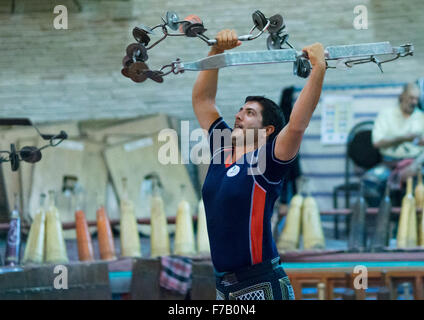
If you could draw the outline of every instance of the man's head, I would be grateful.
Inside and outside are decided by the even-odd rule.
[[[408,84],[404,86],[402,94],[399,97],[400,107],[403,113],[409,115],[413,113],[415,109],[418,104],[419,99],[420,91],[418,87],[415,83],[408,83]]]
[[[235,139],[238,137],[244,137],[244,141],[246,144],[246,129],[254,130],[254,138],[255,144],[257,141],[272,140],[281,130],[285,124],[284,116],[279,106],[273,101],[262,96],[248,96],[245,101],[245,103],[240,109],[235,118],[234,129],[232,134],[232,138]],[[264,129],[260,131],[256,129]]]

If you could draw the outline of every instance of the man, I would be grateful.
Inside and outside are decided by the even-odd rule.
[[[399,97],[399,106],[388,108],[383,108],[378,115],[373,128],[372,136],[374,147],[378,148],[387,161],[398,160],[408,158],[415,158],[424,150],[422,147],[424,144],[424,115],[422,111],[417,108],[419,97],[419,88],[413,83],[405,85],[402,93]]]
[[[192,96],[193,108],[201,127],[209,132],[209,138],[212,160],[202,190],[206,213],[212,260],[216,275],[217,299],[294,299],[293,291],[288,278],[281,265],[275,243],[272,237],[270,220],[274,203],[277,198],[288,163],[296,157],[304,133],[319,100],[326,68],[323,46],[317,43],[303,49],[311,62],[312,70],[310,77],[295,103],[289,122],[284,126],[282,114],[278,106],[270,100],[260,96],[248,97],[236,115],[232,131],[221,117],[215,104],[218,78],[218,69],[208,70],[200,72],[194,86]],[[235,32],[230,30],[221,30],[216,37],[217,43],[210,49],[209,56],[218,54],[241,45]],[[257,162],[257,166],[252,165]]]
[[[375,121],[372,133],[372,139],[374,147],[378,148],[383,157],[383,163],[369,170],[364,176],[366,184],[371,191],[374,190],[374,195],[369,201],[377,203],[381,199],[387,179],[390,180],[392,188],[398,188],[401,183],[405,182],[409,176],[415,176],[423,161],[424,141],[424,113],[417,107],[419,98],[420,90],[413,82],[405,85],[399,98],[399,102],[398,106],[387,108],[383,108],[379,113]]]

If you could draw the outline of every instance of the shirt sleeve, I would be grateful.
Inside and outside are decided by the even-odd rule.
[[[283,179],[287,172],[291,169],[291,165],[297,157],[298,153],[291,159],[287,161],[282,161],[276,158],[274,153],[275,147],[275,143],[277,136],[272,141],[268,142],[264,145],[258,149],[257,155],[257,159],[252,164],[253,174],[262,175],[268,183],[279,183]]]
[[[209,144],[210,148],[211,158],[213,158],[214,153],[226,146],[231,148],[231,136],[232,130],[223,119],[224,118],[220,117],[213,122],[208,131]]]

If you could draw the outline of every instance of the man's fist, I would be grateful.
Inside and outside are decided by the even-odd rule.
[[[322,68],[320,67],[326,68],[326,64],[325,60],[324,49],[323,45],[320,43],[316,43],[302,49],[302,50],[306,55],[310,62],[312,66],[313,67],[317,67]]]
[[[227,50],[240,46],[243,42],[239,41],[236,33],[234,30],[230,30],[226,29],[219,32],[218,33],[215,38],[218,42],[211,48],[217,53],[221,53]]]

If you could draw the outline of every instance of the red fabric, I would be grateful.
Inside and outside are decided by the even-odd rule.
[[[172,257],[168,256],[162,256],[161,261],[162,269],[160,275],[160,286],[164,288],[169,290],[176,291],[184,295],[188,292],[191,287],[192,271],[192,263],[190,259],[176,256]]]
[[[262,253],[263,231],[263,221],[266,195],[266,191],[261,188],[256,182],[254,188],[252,211],[251,214],[251,228],[250,232],[251,238],[251,244],[252,264],[262,263]]]
[[[232,154],[229,154],[225,160],[225,167],[227,168],[232,165],[232,161],[231,163],[232,160],[231,157],[232,159]]]
[[[407,167],[413,163],[414,161],[414,159],[406,159],[399,161],[396,165],[396,166],[395,170],[399,171]]]
[[[232,155],[232,149],[224,149],[224,153],[226,151],[231,151],[228,155],[225,160],[225,166],[226,168],[230,167],[233,163],[238,161],[240,158],[244,156],[244,152],[241,156],[238,157],[236,161],[232,161],[233,153]]]

